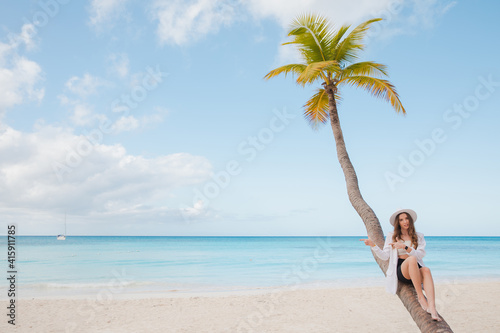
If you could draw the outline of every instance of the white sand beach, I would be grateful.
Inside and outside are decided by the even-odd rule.
[[[383,287],[367,287],[363,288],[278,290],[271,292],[247,293],[185,294],[167,293],[153,297],[142,296],[126,297],[108,297],[104,294],[80,298],[50,299],[19,299],[17,303],[16,326],[8,325],[5,316],[0,325],[0,332],[229,332],[420,332],[398,298],[386,293]],[[498,309],[500,302],[500,282],[461,283],[438,284],[436,288],[438,309],[455,332],[500,332]],[[0,302],[1,308],[6,309],[7,301]]]

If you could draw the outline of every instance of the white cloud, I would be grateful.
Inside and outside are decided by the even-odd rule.
[[[91,75],[86,72],[81,78],[77,76],[73,76],[67,81],[65,85],[67,89],[78,96],[83,97],[97,93],[99,87],[106,86],[110,84],[103,79]]]
[[[205,0],[183,1],[176,0],[172,1],[158,0],[152,8],[153,18],[158,21],[157,34],[161,44],[184,44],[198,39],[209,33],[217,32],[220,26],[229,24],[235,19],[235,9],[234,2],[229,0]]]
[[[118,53],[120,54],[112,54],[109,56],[110,68],[111,72],[117,74],[120,78],[124,78],[128,75],[129,71],[129,59],[127,54],[123,53]]]
[[[195,221],[199,219],[215,216],[214,215],[213,213],[209,208],[203,201],[204,200],[198,200],[198,201],[194,203],[192,207],[187,207],[181,208],[181,213],[188,223],[189,222]]]
[[[164,116],[167,114],[167,109],[156,107],[152,113],[138,117],[128,114],[129,108],[123,103],[117,103],[114,109],[110,108],[113,104],[109,104],[109,109],[102,109],[110,113],[98,113],[93,110],[100,108],[92,102],[90,96],[99,92],[103,91],[102,87],[107,88],[116,88],[113,84],[105,80],[86,73],[82,77],[74,76],[69,79],[65,85],[67,93],[58,96],[61,105],[68,107],[71,111],[70,119],[73,125],[84,127],[94,127],[104,122],[108,123],[112,123],[111,128],[113,134],[132,131],[145,128],[148,124],[157,124],[163,121]],[[127,75],[126,80],[121,80],[121,84],[125,86],[132,91],[138,86],[142,85],[144,81],[150,74],[143,72]],[[126,112],[118,117],[117,112]]]
[[[158,124],[162,122],[166,113],[162,111],[155,110],[158,112],[147,115],[138,118],[132,115],[122,116],[117,119],[112,123],[111,128],[111,132],[114,134],[118,134],[124,132],[128,132],[143,129],[151,124]],[[91,117],[83,118],[83,120],[97,120],[101,122],[105,121],[110,123],[110,120],[104,115],[95,115]],[[95,122],[92,123],[95,124]]]
[[[127,1],[125,0],[91,0],[90,7],[90,24],[95,27],[99,27],[103,24],[108,22],[119,15],[124,7]]]
[[[29,23],[25,23],[21,28],[21,32],[17,34],[13,33],[9,33],[7,39],[8,37],[8,43],[3,45],[8,47],[3,50],[16,50],[20,47],[24,45],[28,51],[36,47],[36,43],[35,39],[36,35],[36,29],[34,25]],[[1,53],[2,48],[0,48],[0,59],[2,56],[2,51]]]
[[[93,113],[92,109],[86,105],[82,104],[76,104],[74,107],[73,112],[73,116],[72,114],[71,119],[74,124],[78,126],[84,126],[92,124],[94,120],[95,116]]]
[[[256,19],[262,19],[269,18],[274,19],[286,29],[290,23],[297,15],[305,13],[319,13],[327,17],[338,27],[344,24],[357,24],[365,20],[376,17],[380,17],[385,20],[384,24],[387,25],[392,21],[402,24],[410,24],[413,29],[418,26],[431,27],[432,23],[456,4],[456,1],[429,0],[380,0],[376,1],[368,0],[353,0],[349,1],[341,0],[276,0],[272,1],[262,0],[249,0],[245,3],[248,9]],[[410,29],[405,29],[408,33]],[[392,28],[399,29],[397,26]]]
[[[10,68],[0,68],[0,112],[15,105],[20,104],[28,100],[42,101],[44,94],[44,88],[39,89],[35,88],[36,84],[41,80],[41,68],[37,63],[22,57],[16,57],[11,63]]]
[[[139,128],[140,124],[138,119],[133,116],[123,116],[118,119],[113,125],[113,132],[116,133],[135,130],[135,129]]]
[[[42,79],[42,70],[38,63],[28,59],[20,54],[19,48],[23,45],[28,49],[33,48],[34,43],[31,24],[25,24],[21,29],[21,33],[17,35],[11,34],[7,43],[0,42],[0,119],[7,109],[30,100],[38,102],[42,100],[44,96],[44,89],[36,87]]]
[[[123,132],[133,131],[138,129],[142,129],[151,124],[158,124],[162,122],[166,113],[163,109],[159,108],[155,108],[156,112],[148,115],[145,115],[139,118],[130,115],[121,117],[116,120],[111,127],[114,134],[117,134]]]
[[[62,93],[58,98],[61,104],[70,108],[72,112],[70,118],[71,121],[74,125],[82,127],[87,126],[94,126],[100,121],[106,121],[109,119],[103,114],[97,114],[93,112],[93,107],[89,105],[82,99],[72,99]]]
[[[425,28],[432,28],[436,20],[456,5],[456,1],[452,1],[424,0],[412,0],[413,7],[413,11],[407,19],[407,23],[411,26],[422,26]]]
[[[443,6],[444,7],[440,10],[440,14],[445,14],[447,12],[457,4],[457,1],[453,1]]]
[[[168,204],[174,189],[197,184],[207,180],[212,170],[211,164],[203,157],[191,155],[187,153],[178,153],[150,158],[128,154],[122,145],[107,145],[97,142],[90,144],[89,139],[81,135],[76,135],[66,128],[47,126],[40,126],[34,133],[23,133],[5,126],[0,131],[0,153],[3,157],[0,161],[0,211],[14,209],[19,212],[31,213],[40,212],[47,214],[59,213],[65,210],[77,215],[102,217],[132,211],[138,214],[142,211],[150,212],[178,212],[178,208]]]
[[[162,122],[167,114],[168,114],[168,110],[164,108],[160,107],[156,107],[154,108],[155,112],[141,117],[141,122],[143,127],[147,125],[154,124],[158,124]]]
[[[36,35],[36,29],[34,25],[32,24],[24,24],[21,29],[21,33],[18,35],[19,41],[23,43],[26,47],[28,50],[34,48],[36,44],[34,38]]]
[[[266,0],[250,0],[246,2],[248,8],[255,18],[261,19],[266,18],[271,18],[277,20],[284,28],[288,28],[291,21],[298,15],[304,13],[319,13],[327,17],[338,26],[347,23],[352,23],[357,22],[372,16],[376,12],[384,9],[397,0],[381,0],[377,1],[367,0],[353,0],[349,1],[339,0],[277,0],[270,1]]]

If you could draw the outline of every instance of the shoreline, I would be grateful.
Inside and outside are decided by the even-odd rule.
[[[104,295],[94,299],[21,299],[17,301],[18,310],[16,327],[7,324],[5,319],[0,324],[0,331],[26,332],[31,331],[56,332],[136,332],[140,331],[157,332],[344,332],[374,331],[395,332],[420,332],[397,296],[386,293],[384,287],[348,287],[344,288],[303,289],[247,294],[192,294],[179,297],[163,294],[158,297],[144,297],[129,299],[119,299]],[[500,281],[488,282],[436,284],[437,308],[455,332],[500,332],[500,322],[497,318],[497,309],[500,302]],[[5,309],[7,301],[2,299],[0,306]]]
[[[30,300],[37,299],[41,300],[86,299],[100,297],[105,294],[110,295],[114,299],[136,299],[159,298],[178,298],[182,297],[187,298],[197,296],[209,297],[213,296],[217,297],[253,295],[300,290],[332,290],[385,287],[384,277],[382,277],[363,279],[341,279],[325,282],[319,282],[303,283],[291,285],[269,286],[208,286],[203,288],[193,289],[184,289],[168,288],[164,285],[145,284],[141,287],[122,286],[118,284],[103,284],[96,288],[68,287],[63,286],[47,288],[42,288],[34,291],[29,289],[27,292],[23,285],[18,286],[18,294],[17,298],[20,300]],[[470,284],[493,283],[500,283],[500,277],[485,277],[481,278],[469,276],[451,279],[443,277],[434,279],[436,285]],[[5,295],[1,295],[0,301],[5,300]]]

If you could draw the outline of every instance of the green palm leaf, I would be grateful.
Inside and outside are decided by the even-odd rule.
[[[317,80],[321,79],[326,82],[333,72],[333,74],[340,73],[341,70],[340,67],[336,61],[323,61],[321,62],[315,62],[308,65],[299,76],[297,79],[297,83],[303,85],[310,84]]]
[[[362,41],[368,29],[370,24],[382,20],[379,18],[375,19],[369,20],[359,25],[343,40],[338,45],[333,52],[333,59],[342,62],[351,62],[357,58],[357,52],[364,48]]]
[[[406,112],[393,85],[388,81],[383,79],[366,76],[351,76],[345,78],[338,82],[338,87],[344,84],[364,89],[368,91],[375,97],[382,98],[389,102],[397,112],[401,112],[406,115]]]
[[[320,125],[326,123],[329,118],[329,111],[328,113],[329,105],[328,96],[324,88],[320,88],[307,102],[304,106],[305,110],[304,115],[309,124],[316,130],[318,129]]]
[[[332,40],[330,44],[330,51],[333,59],[333,54],[338,46],[339,43],[343,37],[350,27],[350,25],[343,25],[332,38]]]
[[[360,62],[352,64],[343,69],[339,74],[338,77],[339,80],[351,76],[378,76],[382,75],[384,76],[388,76],[387,69],[385,65],[373,62],[367,61],[365,62]]]
[[[298,75],[302,74],[302,73],[306,68],[308,66],[301,64],[288,64],[290,65],[285,65],[275,69],[271,71],[263,77],[266,79],[266,80],[279,75],[281,74],[285,74],[285,78],[289,72]]]
[[[330,49],[331,29],[327,19],[319,15],[305,14],[295,19],[292,23],[288,36],[292,37],[292,41],[284,44],[296,44],[307,63],[321,61],[325,61],[331,58]]]

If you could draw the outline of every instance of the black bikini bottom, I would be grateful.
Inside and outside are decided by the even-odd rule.
[[[398,258],[397,269],[397,274],[398,280],[404,283],[411,283],[411,279],[406,279],[402,273],[401,270],[401,265],[404,261],[405,259]],[[422,267],[419,263],[418,265],[419,269]]]

